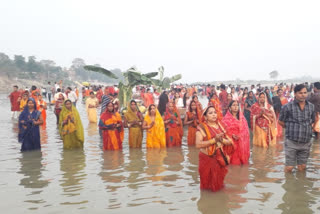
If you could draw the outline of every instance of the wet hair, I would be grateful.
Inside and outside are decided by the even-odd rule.
[[[304,88],[305,88],[307,87],[303,84],[299,84],[295,86],[294,89],[294,93],[296,93],[300,91]]]

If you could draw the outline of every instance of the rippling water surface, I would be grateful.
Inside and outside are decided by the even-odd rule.
[[[85,130],[85,142],[83,150],[63,150],[62,142],[59,137],[52,108],[47,109],[47,128],[41,132],[42,144],[42,151],[21,153],[17,137],[18,128],[17,121],[10,118],[10,112],[9,101],[5,95],[0,95],[0,136],[1,140],[0,151],[0,209],[5,213],[65,213],[69,212],[78,213],[126,213],[132,212],[147,213],[297,213],[320,213],[320,154],[319,141],[313,144],[310,160],[306,174],[296,173],[289,175],[283,174],[284,162],[284,156],[283,145],[280,141],[275,148],[266,149],[253,147],[249,166],[231,166],[225,180],[226,188],[218,193],[199,190],[198,161],[198,149],[186,146],[186,129],[182,148],[170,148],[159,150],[129,149],[126,133],[122,151],[102,151],[102,147],[96,124],[89,124],[86,115],[84,105],[79,103],[77,107],[80,113]]]

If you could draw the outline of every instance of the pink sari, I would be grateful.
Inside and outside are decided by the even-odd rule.
[[[250,137],[248,125],[246,120],[241,111],[239,111],[239,120],[233,117],[233,116],[228,110],[227,112],[222,121],[223,121],[227,128],[228,133],[229,133],[231,137],[233,134],[238,136],[239,137],[238,141],[234,140],[234,147],[235,151],[231,157],[230,163],[234,165],[248,164],[248,162],[250,155]]]

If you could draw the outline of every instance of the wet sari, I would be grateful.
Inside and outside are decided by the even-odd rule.
[[[114,112],[110,112],[107,110],[101,114],[99,123],[99,127],[102,131],[103,143],[103,150],[117,150],[122,149],[122,136],[124,136],[120,133],[123,132],[123,126],[121,121]],[[117,125],[118,124],[122,125],[120,127],[116,127]]]
[[[200,186],[201,190],[207,189],[213,191],[213,192],[221,190],[224,186],[224,179],[228,171],[227,165],[221,163],[225,163],[224,156],[226,157],[232,155],[233,151],[233,145],[226,146],[219,143],[219,145],[215,144],[206,148],[207,154],[200,151],[199,154],[199,164]],[[227,137],[231,139],[229,135],[226,131],[225,126],[220,122],[217,129],[210,126],[205,122],[198,125],[198,130],[204,137],[204,142],[213,138],[218,134],[225,133],[225,137]],[[220,151],[219,146],[221,149]],[[222,155],[221,150],[223,153]]]
[[[40,138],[40,134],[39,125],[34,125],[33,120],[37,121],[40,117],[41,113],[39,111],[35,110],[30,113],[28,106],[27,104],[24,109],[21,113],[19,117],[19,136],[18,134],[19,139],[17,140],[22,143],[21,148],[22,152],[26,151],[35,150],[41,149]],[[37,106],[35,100],[29,97],[28,101],[30,101],[31,100],[34,104],[36,110]]]
[[[63,141],[64,148],[67,149],[77,148],[81,148],[83,147],[84,139],[84,131],[80,117],[79,113],[74,105],[72,105],[71,110],[68,110],[65,105],[66,102],[71,100],[65,100],[64,104],[60,113],[59,122],[59,129],[60,135]],[[63,122],[66,121],[66,123]]]
[[[218,120],[222,120],[223,116],[222,112],[219,98],[215,98],[217,99],[210,99],[208,106],[213,106],[215,108],[218,115]]]
[[[46,126],[46,114],[47,116],[46,111],[46,109],[45,109],[47,105],[47,103],[43,100],[39,101],[41,100],[38,100],[38,107],[37,105],[38,109],[37,110],[41,112],[42,117],[43,121],[43,124],[41,125],[44,129]]]
[[[195,145],[196,138],[197,126],[200,124],[196,121],[198,120],[200,123],[201,119],[201,114],[197,108],[196,111],[197,112],[189,112],[191,111],[186,112],[187,121],[189,121],[193,120],[193,123],[189,124],[188,129],[188,134],[187,139],[188,145]],[[190,110],[190,107],[189,108]]]
[[[89,97],[86,100],[86,108],[88,119],[90,123],[97,123],[97,110],[96,106],[98,103],[99,102],[97,98],[93,98]],[[93,107],[88,107],[90,106],[95,106]]]
[[[158,110],[156,108],[156,113],[154,121],[154,125],[149,129],[147,129],[146,147],[149,148],[165,148],[166,146],[166,139],[165,128],[163,120]],[[149,126],[152,122],[152,120],[149,114],[149,112],[148,111],[145,117],[144,120]]]
[[[234,145],[234,152],[231,157],[230,161],[230,165],[231,164],[235,165],[248,164],[249,159],[250,155],[250,137],[249,130],[246,119],[245,118],[240,110],[239,111],[239,119],[237,119],[228,111],[222,120],[226,126],[229,134],[231,135],[229,136],[236,135],[240,138],[237,140],[233,139]]]
[[[128,124],[133,124],[135,121],[141,124],[135,124],[130,126],[129,129],[129,144],[130,148],[141,148],[142,144],[143,134],[142,125],[143,121],[143,117],[140,111],[138,110],[135,113],[131,108],[130,104],[129,102],[127,109],[127,111],[124,116]],[[138,109],[138,105],[137,108]]]
[[[164,116],[164,121],[169,120],[169,123],[167,124],[166,125],[165,131],[166,135],[166,143],[167,147],[180,146],[181,146],[182,142],[183,130],[182,123],[179,111],[177,109],[174,104],[174,109],[172,112],[170,111],[168,105]]]
[[[273,120],[270,120],[264,113],[261,117],[261,108],[258,102],[255,103],[251,108],[251,119],[253,135],[253,145],[264,147],[272,146],[276,144],[276,119],[273,107],[266,102],[265,105],[265,110],[267,113],[271,113],[273,116]]]

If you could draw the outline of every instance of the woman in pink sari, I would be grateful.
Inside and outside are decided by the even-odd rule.
[[[231,157],[230,164],[236,165],[247,164],[250,156],[250,138],[248,125],[246,120],[243,114],[240,110],[238,101],[233,100],[229,103],[228,110],[222,121],[226,125],[228,133],[232,136],[234,144],[234,152]]]

